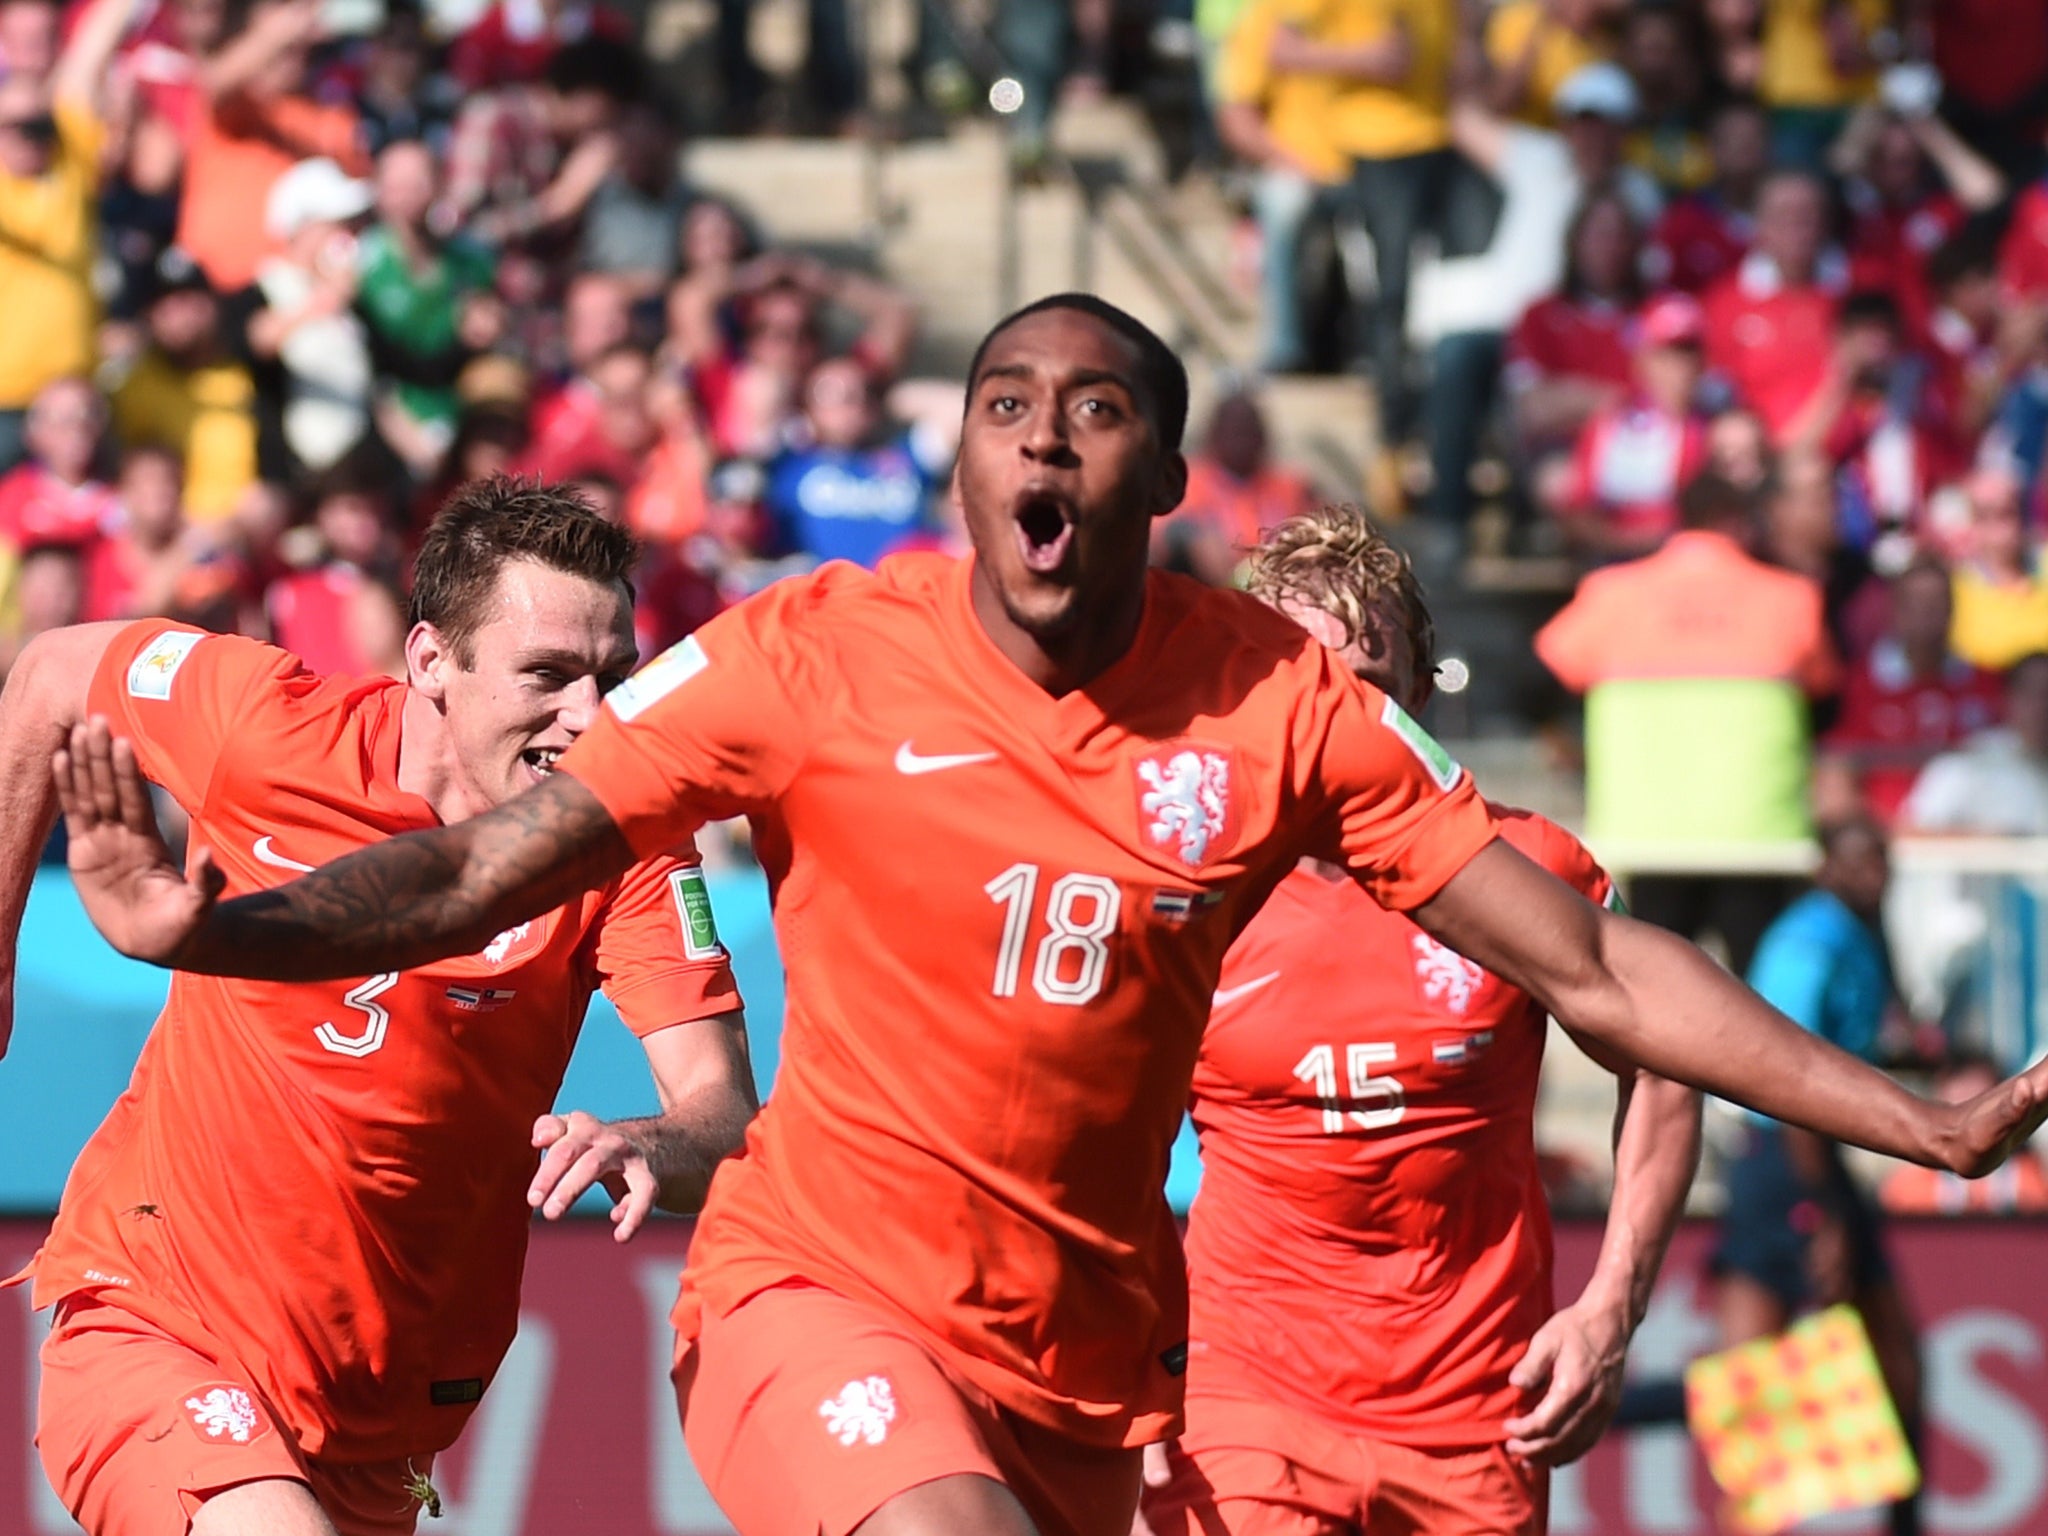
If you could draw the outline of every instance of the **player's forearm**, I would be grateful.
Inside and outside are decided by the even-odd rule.
[[[40,857],[57,815],[56,793],[49,767],[52,755],[65,744],[72,727],[85,719],[90,683],[109,640],[121,624],[95,624],[47,632],[32,639],[15,662],[0,693],[0,943],[9,959]]]
[[[1631,1334],[1642,1320],[1697,1167],[1701,1145],[1701,1098],[1683,1085],[1639,1071],[1620,1080],[1617,1107],[1614,1186],[1599,1259],[1582,1299],[1614,1308]]]
[[[632,852],[596,797],[569,775],[559,774],[476,819],[403,836],[370,846],[290,883],[221,904],[209,913],[202,927],[165,962],[180,970],[274,980],[323,980],[407,969],[481,949],[496,933],[546,912],[617,875],[632,862]]]
[[[666,1109],[661,1115],[612,1123],[638,1147],[658,1182],[657,1206],[673,1214],[693,1214],[700,1210],[718,1165],[741,1149],[748,1125],[758,1107],[750,1084],[739,1087],[724,1085],[702,1089]]]
[[[1948,1107],[1921,1100],[1869,1065],[1797,1026],[1690,944],[1647,924],[1605,913],[1597,918],[1599,963],[1546,1000],[1563,1023],[1596,1039],[1645,1069],[1827,1136],[1931,1166],[1947,1166],[1946,1141],[1958,1118]]]

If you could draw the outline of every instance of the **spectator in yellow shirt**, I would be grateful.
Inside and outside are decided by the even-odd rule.
[[[2048,650],[2048,572],[2044,572],[2042,554],[2026,528],[2021,481],[2009,469],[1995,467],[1978,470],[1968,485],[1971,515],[1969,552],[1956,566],[1951,641],[1953,651],[1966,662],[1990,671],[2004,671],[2029,654]]]
[[[1253,0],[1231,29],[1216,72],[1216,127],[1223,145],[1253,168],[1252,204],[1261,239],[1260,367],[1269,374],[1299,371],[1308,361],[1299,279],[1300,238],[1321,191],[1345,182],[1351,163],[1336,143],[1330,108],[1339,83],[1322,73],[1276,68],[1272,60],[1276,33],[1285,25],[1311,29],[1334,9],[1301,5],[1295,0]]]
[[[58,378],[93,372],[98,313],[90,277],[96,250],[95,208],[103,134],[99,95],[110,61],[131,13],[132,0],[95,0],[46,79],[18,70],[0,77],[0,296],[4,296],[6,324],[0,327],[0,472],[20,459],[26,409],[42,388]]]
[[[1615,14],[1626,7],[1611,0],[1505,0],[1493,12],[1484,29],[1484,48],[1490,75],[1489,103],[1494,111],[1538,127],[1552,126],[1551,102],[1564,81],[1586,65],[1613,57],[1608,29]]]
[[[1371,368],[1378,395],[1382,436],[1390,443],[1406,440],[1412,427],[1412,395],[1406,379],[1406,320],[1412,248],[1417,237],[1440,223],[1454,159],[1449,146],[1448,79],[1457,29],[1456,0],[1287,0],[1268,55],[1273,69],[1326,77],[1331,87],[1327,109],[1329,141],[1350,163],[1350,193],[1373,245],[1377,288],[1372,327]]]
[[[1825,151],[1844,125],[1850,108],[1873,94],[1878,53],[1886,50],[1889,0],[1765,0],[1758,95],[1772,111],[1774,161],[1816,170],[1824,169]]]
[[[112,397],[116,432],[127,447],[157,446],[177,455],[184,464],[186,509],[195,523],[215,522],[241,514],[258,478],[255,386],[249,370],[224,347],[219,300],[194,260],[175,247],[159,258],[146,318],[149,342]]]

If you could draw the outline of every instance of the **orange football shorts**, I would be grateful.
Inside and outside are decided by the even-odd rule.
[[[58,1303],[51,1332],[42,1347],[37,1443],[46,1474],[63,1504],[90,1536],[187,1536],[192,1516],[208,1498],[244,1483],[279,1477],[305,1483],[342,1536],[410,1536],[420,1506],[405,1489],[410,1476],[405,1462],[339,1466],[306,1458],[261,1393],[214,1349],[179,1338],[99,1295],[75,1295]],[[411,1467],[424,1476],[433,1458],[421,1456]]]
[[[1421,1449],[1348,1433],[1310,1415],[1279,1406],[1230,1398],[1191,1395],[1187,1405],[1187,1433],[1169,1445],[1169,1482],[1144,1491],[1143,1511],[1154,1536],[1347,1536],[1366,1530],[1373,1536],[1542,1536],[1547,1527],[1547,1471],[1512,1459],[1501,1445]]]
[[[897,1494],[946,1476],[971,1473],[1002,1482],[1018,1497],[1044,1536],[1128,1536],[1142,1472],[1139,1450],[1086,1446],[1018,1417],[945,1369],[931,1351],[884,1314],[822,1288],[796,1283],[764,1290],[722,1317],[705,1308],[697,1338],[680,1342],[674,1376],[687,1446],[707,1487],[741,1536],[846,1536]]]

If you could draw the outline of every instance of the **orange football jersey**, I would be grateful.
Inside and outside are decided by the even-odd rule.
[[[1297,627],[1246,596],[1155,573],[1133,648],[1086,688],[1054,698],[997,651],[970,608],[971,562],[911,554],[870,573],[839,564],[779,585],[711,622],[612,693],[600,719],[560,764],[598,794],[637,851],[667,846],[707,817],[748,814],[771,882],[788,987],[782,1066],[771,1102],[714,1183],[686,1272],[677,1328],[693,1338],[700,1304],[722,1315],[767,1286],[807,1280],[885,1310],[1004,1406],[1089,1444],[1140,1444],[1170,1429],[1179,1405],[1186,1279],[1162,1180],[1227,943],[1304,851],[1349,863],[1380,900],[1406,908],[1427,900],[1494,835],[1493,819],[1461,770],[1389,702],[1351,677]]]
[[[1523,1407],[1507,1376],[1552,1308],[1550,1226],[1535,1157],[1533,1117],[1548,1016],[1539,1003],[1368,899],[1350,880],[1300,869],[1288,877],[1228,953],[1194,1079],[1192,1107],[1205,1169],[1186,1232],[1191,1292],[1190,1390],[1281,1401],[1366,1435],[1415,1446],[1475,1445],[1500,1440],[1502,1422]],[[1531,813],[1497,810],[1504,839],[1597,902],[1609,898],[1610,882],[1575,838]]]
[[[530,1213],[524,1195],[537,1161],[531,1126],[552,1107],[593,990],[602,985],[637,1034],[735,1009],[739,996],[715,934],[688,912],[702,906],[701,873],[689,863],[653,856],[609,887],[499,936],[478,956],[354,981],[294,985],[177,974],[129,1086],[74,1165],[52,1232],[32,1266],[37,1306],[95,1290],[174,1333],[227,1349],[310,1453],[338,1461],[375,1461],[440,1449],[455,1438],[512,1340]],[[383,837],[439,824],[428,802],[396,786],[404,684],[315,678],[285,651],[145,620],[116,638],[90,687],[90,707],[133,741],[143,770],[190,811],[193,838],[216,851],[232,895],[270,886]]]

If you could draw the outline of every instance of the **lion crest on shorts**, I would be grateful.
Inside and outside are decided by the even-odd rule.
[[[820,1403],[818,1411],[829,1433],[847,1448],[861,1442],[875,1447],[883,1442],[897,1416],[892,1384],[885,1376],[872,1375],[846,1383],[838,1394]]]
[[[183,1403],[200,1438],[208,1441],[247,1444],[262,1434],[266,1428],[262,1414],[249,1393],[239,1386],[222,1384],[198,1388]]]

